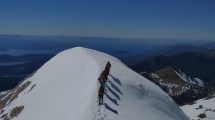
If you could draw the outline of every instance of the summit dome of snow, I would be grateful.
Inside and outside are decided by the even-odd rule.
[[[66,50],[58,54],[45,64],[32,76],[25,80],[15,88],[0,99],[0,120],[6,118],[14,120],[102,120],[144,120],[142,119],[151,120],[188,120],[187,116],[182,111],[167,94],[163,92],[160,88],[145,78],[133,71],[121,62],[118,59],[104,53],[89,49],[78,47],[72,49]],[[99,84],[97,79],[104,68],[107,61],[110,61],[112,66],[108,77],[107,88],[107,92],[104,98],[105,105],[99,106],[97,102],[97,93]]]

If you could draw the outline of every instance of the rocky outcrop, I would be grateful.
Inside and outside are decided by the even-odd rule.
[[[13,117],[17,117],[22,111],[24,108],[24,106],[21,106],[13,108],[10,114],[10,118],[12,119]]]
[[[9,92],[3,97],[0,100],[0,115],[3,120],[10,120],[15,117],[16,117],[21,113],[24,108],[24,106],[20,106],[13,108],[10,112],[6,113],[5,112],[4,107],[11,103],[14,100],[18,97],[20,93],[26,89],[30,84],[32,82],[28,81],[24,81],[21,83],[15,88]]]
[[[6,105],[11,103],[14,99],[16,99],[21,92],[26,88],[28,87],[31,82],[29,81],[24,82],[23,84],[19,85],[11,91],[12,92],[7,93],[7,95],[0,100],[0,110],[2,110]]]
[[[10,120],[15,117],[16,117],[23,111],[24,107],[25,106],[20,106],[13,108],[11,112],[10,113],[6,113],[0,117],[4,120]]]
[[[36,85],[35,83],[28,92],[30,92]]]
[[[156,71],[155,72],[150,74],[146,73],[141,73],[142,75],[150,80],[156,84],[160,87],[174,99],[174,101],[180,105],[181,105],[195,101],[199,99],[207,97],[208,93],[208,89],[205,87],[199,86],[196,84],[192,84],[187,82],[183,80],[176,74],[175,70],[171,67],[166,67],[166,68]]]

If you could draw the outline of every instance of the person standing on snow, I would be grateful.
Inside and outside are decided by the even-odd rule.
[[[100,86],[99,90],[98,91],[99,103],[103,103],[103,97],[104,95],[107,91],[105,87],[106,86]]]
[[[105,83],[107,81],[110,70],[111,65],[109,61],[108,61],[103,72],[102,71],[102,75],[105,80]]]
[[[108,61],[105,67],[105,71],[104,69],[103,71],[100,75],[98,79],[99,83],[100,81],[100,86],[98,92],[99,101],[99,105],[101,105],[102,102],[103,104],[103,97],[104,95],[107,91],[105,87],[105,85],[107,81],[110,69],[111,65],[109,61]]]
[[[107,75],[109,75],[109,73],[111,66],[110,61],[109,60],[106,64],[105,69],[106,72],[107,70]]]
[[[106,81],[104,75],[102,73],[99,78],[98,79],[98,80],[100,84],[100,86],[104,86]]]

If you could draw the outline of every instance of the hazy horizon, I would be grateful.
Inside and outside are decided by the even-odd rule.
[[[191,43],[195,42],[194,43],[196,42],[205,43],[215,42],[215,39],[199,39],[183,38],[134,38],[118,37],[113,37],[97,36],[86,36],[70,35],[53,35],[45,34],[47,35],[40,34],[42,35],[38,34],[1,34],[0,32],[0,36],[15,36],[19,37],[17,36],[32,37],[58,37],[56,38],[63,37],[61,38],[65,37],[69,38],[70,37],[76,38],[74,37],[81,38],[95,38],[108,39],[112,39],[125,40],[123,41],[130,40],[134,40],[133,42],[137,41],[138,42],[144,42],[144,40],[150,41],[154,41],[153,42],[157,40],[165,40],[163,41],[157,41],[160,42],[170,41],[175,42]]]

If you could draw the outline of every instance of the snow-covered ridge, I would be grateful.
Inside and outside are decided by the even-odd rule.
[[[0,120],[6,118],[14,120],[101,120],[99,119],[108,120],[142,120],[143,118],[149,120],[187,120],[187,116],[182,111],[167,94],[162,91],[159,87],[130,69],[116,58],[101,52],[80,47],[76,47],[62,52],[57,55],[45,64],[31,77],[27,79],[10,93],[18,93],[15,97],[4,104],[0,112]],[[112,66],[108,78],[107,89],[108,91],[104,99],[105,104],[100,106],[97,103],[97,97],[98,83],[97,79],[101,72],[104,68],[107,61],[109,60]],[[0,106],[4,98],[10,97],[8,93],[0,102]]]
[[[183,80],[189,83],[196,84],[200,86],[204,86],[204,84],[203,80],[202,80],[198,78],[192,78],[188,76],[184,73],[182,72],[178,69],[177,68],[177,72],[175,69],[175,73]]]

